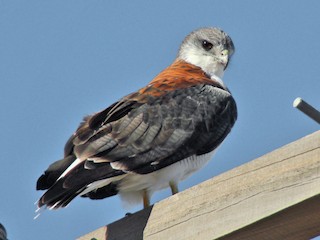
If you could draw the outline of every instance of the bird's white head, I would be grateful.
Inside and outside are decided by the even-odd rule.
[[[179,60],[183,60],[189,63],[199,67],[207,74],[211,77],[218,76],[216,77],[222,78],[224,71],[226,68],[235,49],[233,43],[231,39],[226,33],[221,30],[217,28],[201,28],[191,33],[185,38],[180,47],[177,58]]]

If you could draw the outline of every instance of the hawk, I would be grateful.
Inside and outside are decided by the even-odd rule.
[[[184,179],[205,165],[212,157],[215,151],[229,133],[237,118],[237,109],[235,101],[230,92],[222,80],[223,74],[227,67],[234,50],[234,45],[230,37],[223,31],[217,28],[201,28],[190,33],[184,40],[173,63],[153,79],[149,84],[135,92],[124,97],[102,111],[86,117],[75,132],[66,143],[64,151],[64,158],[51,164],[37,182],[36,190],[47,190],[37,202],[38,208],[47,207],[52,210],[67,206],[77,195],[93,199],[102,199],[118,194],[126,202],[134,203],[141,202],[147,208],[150,204],[150,198],[153,192],[170,186],[173,195],[178,192],[177,183]]]

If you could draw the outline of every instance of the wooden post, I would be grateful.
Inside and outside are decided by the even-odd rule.
[[[141,211],[110,224],[79,238],[79,240],[109,240],[122,239],[139,240],[143,239],[150,240],[182,240],[195,239],[210,240],[214,239],[229,240],[244,239],[249,240],[259,239],[266,240],[273,239],[292,240],[309,239],[320,234],[320,131],[312,134],[278,149],[259,158],[204,182],[159,202],[148,209]]]

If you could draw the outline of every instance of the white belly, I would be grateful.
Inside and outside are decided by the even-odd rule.
[[[147,191],[150,196],[155,191],[169,187],[169,182],[172,181],[177,184],[189,176],[193,173],[201,168],[213,157],[214,151],[198,156],[192,156],[181,161],[175,163],[169,166],[154,172],[147,174],[142,175],[134,174],[128,174],[123,178],[119,181],[118,188],[120,196],[126,205],[130,205],[134,204],[141,203],[143,191]]]

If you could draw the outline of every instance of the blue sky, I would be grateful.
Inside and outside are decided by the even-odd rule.
[[[34,190],[36,181],[49,164],[62,157],[64,143],[77,127],[83,116],[101,110],[123,96],[143,86],[174,60],[180,43],[187,34],[198,27],[217,26],[225,30],[232,38],[237,50],[223,79],[232,92],[238,104],[239,118],[233,130],[212,161],[202,170],[179,185],[182,190],[186,189],[218,174],[245,163],[319,129],[319,125],[292,107],[293,100],[299,96],[320,110],[319,92],[320,86],[319,72],[320,56],[319,40],[320,36],[320,1],[248,1],[215,1],[211,0],[157,1],[87,1],[83,0],[63,1],[31,1],[0,0],[0,96],[1,150],[0,187],[2,191],[0,201],[0,222],[7,228],[9,239],[73,239],[124,216],[127,210],[123,209],[119,197],[114,197],[101,201],[92,201],[78,197],[65,209],[54,211],[45,211],[37,220],[33,220],[35,207],[34,203],[42,194]],[[153,202],[169,197],[169,191],[163,191],[153,196]],[[140,206],[131,210],[139,210]]]

